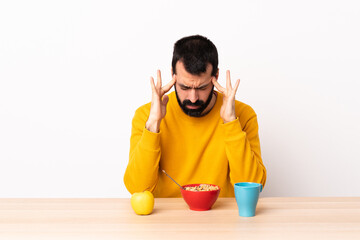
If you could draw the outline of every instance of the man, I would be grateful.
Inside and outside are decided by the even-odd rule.
[[[234,197],[234,182],[256,182],[265,185],[266,179],[266,171],[261,158],[258,130],[257,116],[251,107],[235,99],[235,95],[239,85],[239,78],[232,87],[229,70],[226,74],[226,87],[222,87],[217,81],[219,75],[217,50],[214,44],[205,37],[197,35],[183,38],[175,42],[172,63],[172,80],[163,87],[161,73],[157,70],[157,81],[156,86],[151,76],[152,98],[151,103],[142,106],[136,110],[132,123],[132,127],[129,162],[124,177],[124,183],[130,193],[149,190],[157,197],[180,197],[181,193],[178,186],[169,179],[162,171],[163,169],[181,185],[196,183],[216,184],[221,188],[220,197]],[[174,85],[175,91],[165,95]]]

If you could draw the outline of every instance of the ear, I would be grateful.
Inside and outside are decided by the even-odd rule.
[[[173,70],[173,68],[171,68],[171,77],[174,75]]]

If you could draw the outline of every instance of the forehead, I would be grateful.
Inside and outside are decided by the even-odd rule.
[[[201,73],[200,75],[193,75],[187,72],[182,62],[178,61],[176,64],[176,79],[177,83],[188,86],[195,87],[206,84],[211,82],[211,78],[212,66],[211,64],[208,64],[207,68],[205,73]]]

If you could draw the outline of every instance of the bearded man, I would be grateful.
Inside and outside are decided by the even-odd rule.
[[[181,193],[178,186],[171,181],[162,171],[163,169],[182,185],[196,183],[216,184],[221,188],[220,197],[234,197],[234,184],[238,182],[252,182],[261,183],[264,187],[266,180],[266,169],[262,161],[258,131],[257,115],[250,106],[235,99],[240,80],[238,78],[233,87],[230,77],[230,71],[226,71],[226,87],[221,86],[218,82],[219,73],[218,64],[218,53],[214,44],[208,38],[198,35],[183,38],[175,42],[172,63],[172,80],[162,87],[161,71],[157,71],[157,85],[151,76],[150,83],[152,90],[152,101],[136,109],[132,124],[129,160],[124,177],[124,183],[130,194],[147,190],[151,191],[155,197],[180,197]],[[174,85],[175,91],[165,95]]]

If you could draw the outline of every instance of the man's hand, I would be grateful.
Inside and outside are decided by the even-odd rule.
[[[239,85],[240,81],[238,78],[233,89],[230,78],[230,72],[231,71],[227,70],[226,75],[226,88],[222,87],[217,81],[216,78],[213,78],[212,81],[217,90],[223,94],[223,103],[220,110],[220,115],[224,122],[225,123],[230,122],[236,119],[235,108],[235,95]]]
[[[175,74],[174,74],[172,79],[168,84],[163,87],[162,86],[161,74],[160,70],[157,70],[157,84],[155,85],[153,77],[150,78],[150,82],[152,89],[152,98],[150,112],[149,117],[147,121],[145,126],[147,130],[157,133],[159,131],[161,120],[165,117],[166,113],[166,106],[169,100],[168,96],[163,94],[169,91],[176,81]]]

